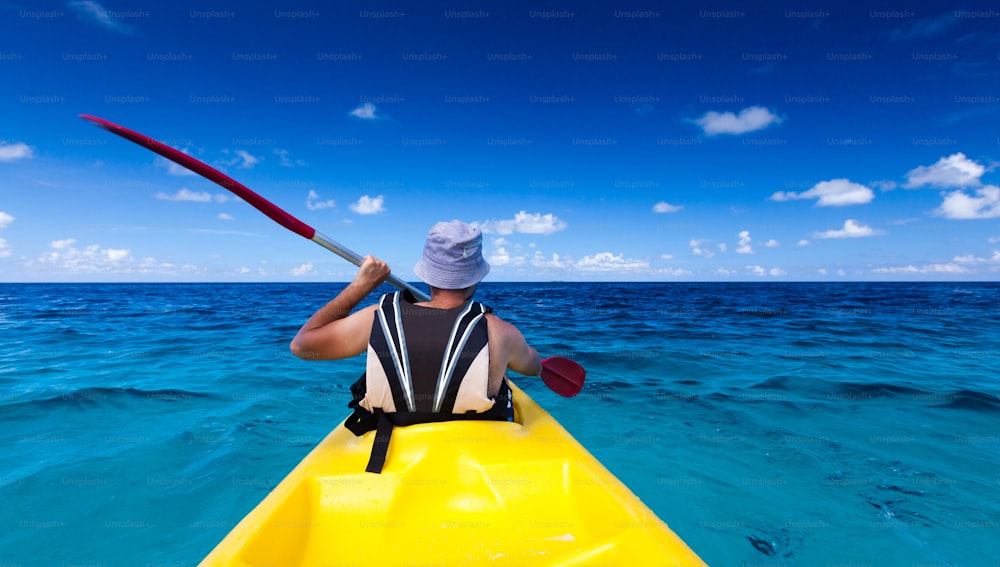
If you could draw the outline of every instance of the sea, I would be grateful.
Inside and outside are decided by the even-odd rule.
[[[572,357],[587,369],[586,385],[577,397],[561,398],[534,377],[511,376],[669,525],[709,566],[1000,566],[1000,283],[604,283],[482,283],[476,297],[518,327],[543,356]],[[363,371],[363,357],[342,361],[302,361],[287,350],[298,327],[345,284],[207,284],[0,284],[0,566],[184,566],[197,564],[348,412],[349,386]]]

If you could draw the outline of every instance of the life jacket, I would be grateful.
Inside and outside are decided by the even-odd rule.
[[[351,387],[353,399],[348,406],[355,411],[345,422],[345,426],[357,436],[376,429],[375,439],[366,472],[380,473],[385,461],[393,427],[450,420],[490,420],[513,421],[513,409],[510,389],[505,377],[497,397],[490,398],[487,391],[489,382],[489,352],[486,314],[492,311],[487,306],[471,300],[456,308],[444,310],[413,305],[417,300],[408,292],[396,292],[381,296],[374,318],[367,351],[366,373]]]

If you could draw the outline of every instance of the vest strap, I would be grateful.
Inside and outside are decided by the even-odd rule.
[[[394,424],[387,414],[382,411],[380,407],[375,410],[375,416],[377,420],[376,434],[374,439],[369,461],[366,467],[366,472],[380,474],[384,466],[393,429]]]
[[[351,387],[355,400],[348,405],[355,410],[345,421],[344,426],[357,436],[361,436],[372,430],[376,432],[366,472],[380,474],[386,461],[393,428],[397,426],[402,426],[449,421],[483,420],[502,421],[513,421],[512,393],[505,379],[502,384],[494,405],[490,410],[478,413],[472,411],[462,414],[431,412],[400,412],[386,413],[377,407],[373,413],[357,405],[357,401],[364,396],[363,389],[365,376],[364,375]]]

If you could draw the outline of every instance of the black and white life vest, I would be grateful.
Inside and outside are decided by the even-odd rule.
[[[380,472],[384,464],[393,426],[453,420],[514,420],[510,390],[505,378],[495,399],[488,396],[489,354],[486,314],[491,310],[482,304],[471,300],[458,307],[446,310],[415,305],[413,295],[397,292],[381,296],[375,314],[368,345],[366,373],[352,388],[354,399],[349,406],[355,410],[344,425],[357,435],[377,429],[367,472]]]

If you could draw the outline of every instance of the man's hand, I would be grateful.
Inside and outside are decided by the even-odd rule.
[[[375,289],[384,282],[389,276],[391,271],[388,265],[383,261],[371,255],[367,255],[364,259],[353,281],[363,289],[367,289],[366,295]]]

